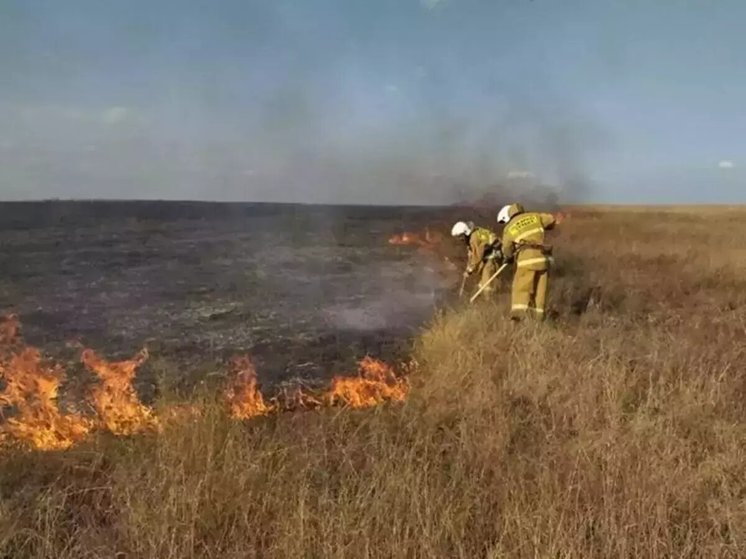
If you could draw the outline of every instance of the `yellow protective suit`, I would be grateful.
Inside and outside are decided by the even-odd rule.
[[[468,238],[468,258],[466,271],[470,274],[477,272],[481,272],[479,287],[481,288],[497,270],[497,260],[499,256],[498,245],[498,238],[496,234],[488,229],[481,227],[476,227]],[[487,295],[494,290],[494,283],[485,288],[482,295]]]
[[[516,265],[512,288],[511,318],[518,319],[527,316],[541,320],[545,318],[548,287],[550,269],[553,262],[551,254],[553,248],[545,244],[545,231],[553,228],[556,222],[555,218],[552,214],[544,213],[526,212],[520,204],[513,204],[509,211],[510,219],[503,230],[502,247],[505,260],[515,259]]]

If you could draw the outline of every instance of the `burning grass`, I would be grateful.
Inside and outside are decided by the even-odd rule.
[[[101,421],[107,430],[116,435],[131,435],[141,432],[158,428],[158,420],[154,415],[152,409],[142,404],[134,388],[133,383],[137,369],[148,359],[148,350],[143,350],[132,359],[118,362],[110,362],[103,359],[90,349],[86,349],[82,352],[81,361],[99,378],[100,383],[93,388],[91,399]]]
[[[446,274],[450,274],[457,270],[458,266],[454,262],[454,247],[444,242],[445,238],[443,234],[438,231],[433,231],[430,227],[426,227],[422,232],[405,232],[393,235],[388,240],[388,244],[396,246],[413,246],[430,254],[434,254],[438,256],[437,264],[439,269]],[[460,255],[462,251],[456,251]]]
[[[329,391],[322,398],[331,405],[341,403],[353,408],[364,408],[376,406],[386,401],[404,401],[409,391],[409,384],[405,378],[398,378],[390,366],[378,360],[366,356],[359,364],[359,377],[334,377]]]
[[[440,315],[417,342],[404,404],[353,413],[323,407],[325,393],[291,392],[278,399],[261,400],[250,365],[243,361],[233,369],[238,401],[262,401],[267,408],[319,407],[314,413],[268,413],[248,421],[236,421],[224,402],[196,395],[197,419],[165,422],[160,436],[93,439],[60,453],[0,453],[0,553],[6,556],[273,557],[743,557],[746,551],[746,259],[740,241],[746,234],[743,216],[725,216],[723,233],[712,227],[711,216],[654,216],[577,210],[559,233],[551,299],[561,318],[543,325],[513,325],[504,319],[507,298]],[[396,386],[396,379],[376,367],[373,379]],[[365,384],[365,369],[356,379]]]
[[[311,390],[298,387],[288,387],[284,389],[267,403],[259,388],[256,371],[249,356],[239,356],[232,361],[231,379],[225,389],[223,395],[231,418],[242,420],[273,413],[325,407],[341,406],[359,409],[373,407],[389,401],[402,402],[406,399],[409,389],[408,381],[404,378],[398,377],[391,366],[367,355],[360,361],[358,376],[334,376],[327,390]]]
[[[424,232],[405,232],[391,236],[387,242],[392,245],[403,246],[410,245],[432,250],[439,246],[443,241],[443,235],[437,231],[433,231],[429,228],[425,228]]]
[[[16,413],[0,425],[0,433],[4,442],[25,443],[38,450],[63,450],[81,441],[96,427],[119,436],[128,436],[149,431],[162,431],[162,422],[153,409],[140,401],[133,384],[138,369],[149,357],[145,348],[131,359],[116,362],[103,359],[91,349],[83,349],[80,361],[100,379],[90,392],[90,403],[97,413],[96,420],[60,411],[57,399],[60,386],[65,378],[65,370],[58,364],[44,364],[39,350],[24,344],[20,337],[20,324],[15,316],[10,316],[0,323],[0,376],[5,380],[5,389],[0,395],[0,405]],[[230,363],[230,379],[223,392],[224,403],[230,417],[237,420],[245,420],[277,412],[341,405],[354,408],[372,407],[388,401],[404,401],[409,390],[405,379],[398,378],[390,366],[368,356],[361,360],[359,375],[355,377],[335,376],[328,390],[309,392],[299,389],[280,393],[267,403],[259,388],[256,370],[249,356],[236,356]],[[182,403],[166,406],[161,412],[165,421],[172,422],[202,417],[202,406]]]
[[[233,379],[226,389],[224,395],[231,417],[238,419],[248,419],[266,414],[274,411],[274,407],[266,404],[263,396],[258,387],[257,373],[251,360],[247,355],[234,358],[231,365]]]
[[[59,366],[44,363],[39,350],[29,347],[24,347],[0,361],[0,373],[6,385],[0,396],[0,404],[13,407],[17,413],[0,426],[5,439],[28,444],[38,449],[52,450],[68,448],[85,437],[91,429],[92,423],[78,414],[67,414],[59,410],[57,401],[60,386],[65,379],[64,370]],[[6,330],[9,324],[15,326],[12,338],[5,338],[9,342],[15,339],[16,324],[10,318],[1,329]]]

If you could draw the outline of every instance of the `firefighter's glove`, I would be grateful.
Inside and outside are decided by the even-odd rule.
[[[468,268],[464,271],[463,276],[463,277],[467,278],[468,277],[473,273],[473,270],[470,268]]]
[[[513,263],[514,261],[514,257],[512,256],[504,256],[503,259],[503,263],[508,265]]]

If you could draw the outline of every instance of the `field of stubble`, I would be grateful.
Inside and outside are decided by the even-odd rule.
[[[435,317],[412,349],[411,392],[406,402],[364,410],[333,409],[274,415],[242,422],[230,421],[204,392],[193,395],[209,409],[201,420],[171,424],[161,435],[115,438],[102,435],[68,451],[52,453],[17,452],[0,455],[0,555],[8,557],[161,557],[743,557],[746,549],[746,209],[598,210],[577,208],[554,237],[557,265],[550,289],[556,317],[544,325],[512,325],[507,319],[507,279],[494,301],[467,308],[456,305]]]

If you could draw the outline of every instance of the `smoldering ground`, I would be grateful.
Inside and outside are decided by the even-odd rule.
[[[420,228],[432,222],[433,213],[414,209],[172,203],[80,202],[1,204],[3,245],[0,308],[18,312],[28,341],[55,356],[65,356],[69,340],[76,340],[114,357],[127,357],[145,344],[178,375],[193,375],[186,384],[238,353],[251,353],[265,382],[274,383],[297,377],[309,382],[320,381],[335,373],[354,369],[356,360],[366,353],[391,360],[404,355],[408,341],[452,288],[454,266],[435,254],[412,247],[392,247],[386,240],[405,228]],[[145,365],[142,378],[147,380],[150,363]]]

